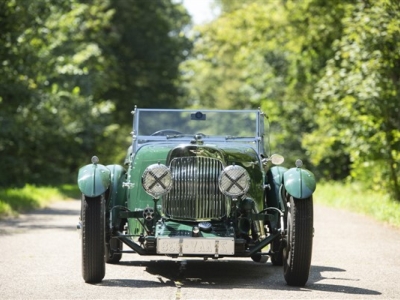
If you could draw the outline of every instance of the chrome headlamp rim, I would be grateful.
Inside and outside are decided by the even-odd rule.
[[[227,196],[234,198],[240,197],[246,194],[249,189],[250,185],[250,177],[246,169],[240,166],[236,165],[231,165],[224,168],[219,177],[219,187],[222,193]]]
[[[150,165],[146,168],[142,175],[142,185],[145,191],[151,196],[156,199],[164,195],[170,191],[173,185],[173,179],[172,174],[169,168],[162,164],[159,163]]]

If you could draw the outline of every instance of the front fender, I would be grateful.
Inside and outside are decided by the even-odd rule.
[[[123,183],[125,180],[126,170],[122,166],[118,165],[107,165],[107,169],[109,169],[111,173],[111,181],[109,198],[108,203],[108,210],[111,210],[112,218],[114,227],[119,228],[121,221],[119,215],[120,209],[115,206],[125,206],[126,198],[126,191],[127,189],[123,187]]]
[[[273,183],[279,187],[282,184],[283,180],[283,175],[288,169],[284,167],[279,166],[275,166],[270,169],[271,177],[269,174],[268,178],[268,182],[270,183],[274,182]]]
[[[110,202],[113,206],[118,205],[123,205],[125,201],[124,195],[126,194],[126,190],[127,189],[123,188],[122,184],[124,180],[126,172],[125,170],[122,166],[118,165],[107,165],[106,167],[109,171],[110,169],[111,180],[110,197],[109,195]]]
[[[308,170],[300,168],[291,168],[283,174],[284,186],[287,192],[292,196],[298,199],[304,199],[310,197],[316,189],[316,181],[315,177],[312,172]]]
[[[285,207],[283,204],[282,198],[280,195],[280,188],[283,182],[283,175],[287,170],[287,168],[280,166],[274,166],[270,169],[269,169],[266,175],[267,177],[267,183],[269,184],[269,188],[266,189],[267,203],[267,207],[274,207],[279,209],[284,212]],[[272,228],[279,227],[279,213],[275,211],[270,211],[271,214],[275,215],[276,219],[275,221],[271,221]]]
[[[111,180],[110,175],[110,170],[103,165],[99,164],[89,164],[79,169],[78,178],[78,186],[81,192],[86,196],[90,197],[94,197],[98,196],[102,194],[107,190],[110,185]]]
[[[269,184],[269,188],[266,190],[267,196],[267,206],[270,207],[276,207],[280,209],[284,209],[281,204],[282,203],[280,195],[280,186],[282,185],[283,181],[283,175],[288,169],[284,167],[279,166],[275,166],[268,170],[268,171],[266,175],[267,177],[267,184]]]

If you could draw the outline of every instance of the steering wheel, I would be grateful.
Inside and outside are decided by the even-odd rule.
[[[150,136],[162,136],[175,135],[179,135],[184,133],[175,130],[169,129],[163,129],[165,130],[160,130],[155,132]]]

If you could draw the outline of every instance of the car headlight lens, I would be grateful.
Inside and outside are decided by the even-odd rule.
[[[162,164],[152,164],[146,168],[142,176],[142,185],[146,192],[150,195],[156,199],[165,194],[172,188],[173,182],[172,174],[169,168]]]
[[[232,165],[225,168],[222,172],[219,178],[219,187],[222,193],[228,196],[233,197],[239,197],[243,195],[248,191],[250,184],[250,177],[246,170],[242,166]]]

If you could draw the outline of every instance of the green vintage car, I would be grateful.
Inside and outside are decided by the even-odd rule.
[[[301,160],[296,160],[296,166],[288,169],[279,165],[283,163],[283,157],[279,155],[270,155],[268,147],[269,138],[264,126],[266,116],[261,110],[206,110],[146,109],[134,108],[132,142],[123,165],[102,165],[95,155],[91,163],[81,168],[78,175],[78,185],[82,193],[82,202],[79,226],[82,239],[82,270],[84,282],[98,283],[105,277],[105,263],[119,263],[123,253],[129,252],[141,255],[166,256],[174,258],[187,257],[197,257],[217,259],[236,257],[247,257],[256,262],[265,262],[270,258],[273,265],[282,265],[285,279],[288,285],[303,286],[307,282],[311,263],[313,232],[313,193],[316,187],[315,177],[311,172],[303,168]]]

